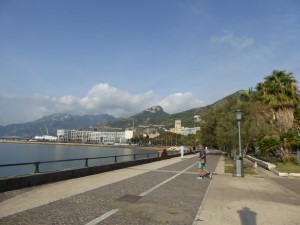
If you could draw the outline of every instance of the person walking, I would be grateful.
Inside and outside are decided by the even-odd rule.
[[[206,162],[206,153],[207,147],[204,149],[200,149],[199,156],[198,169],[199,177],[196,179],[202,179],[203,177],[203,171],[205,171],[208,175],[210,179],[212,179],[212,175],[206,168],[205,170]]]
[[[181,160],[183,160],[184,153],[185,149],[185,147],[181,145],[179,148],[181,156]]]

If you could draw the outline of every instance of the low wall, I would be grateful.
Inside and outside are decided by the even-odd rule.
[[[105,172],[124,168],[162,160],[159,156],[155,158],[144,159],[138,160],[118,163],[106,165],[86,167],[67,170],[47,172],[43,173],[24,175],[20,176],[16,176],[5,178],[0,179],[0,192],[2,192],[19,189],[39,185],[54,182],[75,178],[96,174]],[[179,154],[175,154],[173,155],[168,155],[165,159],[179,156]]]
[[[286,177],[291,176],[296,177],[300,177],[300,173],[292,173],[280,172],[275,169],[276,167],[275,165],[264,161],[260,160],[248,155],[246,155],[245,158],[246,158],[253,162],[257,162],[258,165],[265,168],[266,169],[270,170],[272,172],[276,175],[282,177]]]
[[[253,162],[257,162],[258,165],[265,168],[269,170],[274,169],[276,166],[273,164],[263,161],[248,155],[244,156],[251,161]]]

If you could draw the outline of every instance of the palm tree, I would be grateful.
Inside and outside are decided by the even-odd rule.
[[[297,104],[299,104],[300,98],[299,90],[298,89],[297,82],[294,77],[292,73],[287,73],[286,71],[282,71],[274,70],[272,75],[266,76],[264,82],[258,83],[256,88],[258,92],[259,99],[265,104],[269,105],[272,109],[274,114],[274,119],[279,123],[279,127],[283,130],[287,130],[292,127],[294,118],[294,110]]]

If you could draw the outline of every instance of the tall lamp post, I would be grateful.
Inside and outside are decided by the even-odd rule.
[[[239,157],[242,157],[241,143],[241,139],[240,126],[240,122],[242,118],[242,112],[239,108],[236,112],[236,116],[238,123],[238,129],[239,145]]]
[[[234,162],[234,174],[232,175],[242,177],[244,176],[243,169],[243,159],[242,155],[241,140],[240,126],[240,122],[242,118],[242,112],[239,108],[236,112],[236,118],[238,122],[238,128],[239,146],[239,153]]]

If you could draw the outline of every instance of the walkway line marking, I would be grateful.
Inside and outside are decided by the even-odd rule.
[[[108,211],[108,212],[93,220],[85,224],[86,225],[95,225],[100,222],[104,220],[114,214],[118,212],[120,210],[118,209],[114,209],[110,211]]]
[[[180,175],[184,173],[191,168],[195,166],[198,162],[181,171],[175,175],[162,182],[148,190],[139,195],[140,196],[142,197],[145,196],[156,189],[170,181]],[[114,209],[110,211],[91,221],[84,225],[95,225],[100,222],[104,220],[114,214],[118,212],[121,209]]]
[[[156,189],[170,181],[180,175],[184,173],[191,168],[195,166],[198,162],[194,164],[185,169],[177,174],[162,182],[146,191],[139,195],[140,196],[142,197],[145,196]]]
[[[209,183],[209,184],[206,190],[205,194],[198,211],[196,215],[192,225],[197,225],[200,218],[201,213],[205,203],[206,203],[208,196],[208,194],[210,190],[213,180]],[[218,167],[224,167],[224,165],[220,164],[225,161],[221,160],[223,156],[222,154],[221,157],[220,156],[219,161],[216,166],[215,171],[216,171]],[[224,174],[218,174],[221,175],[226,175]]]
[[[200,218],[200,217],[204,204],[207,200],[207,196],[211,186],[211,183],[214,181],[210,182],[209,183],[208,188],[207,188],[203,199],[200,206],[195,218],[192,225],[197,225],[198,218],[199,220]]]
[[[135,169],[129,168],[133,170],[139,170],[137,171],[143,170],[141,171],[156,172],[161,172],[172,173],[176,173],[176,174],[180,172],[180,171],[167,170],[155,169],[137,169],[133,168]],[[188,174],[198,174],[198,172],[185,172]]]

